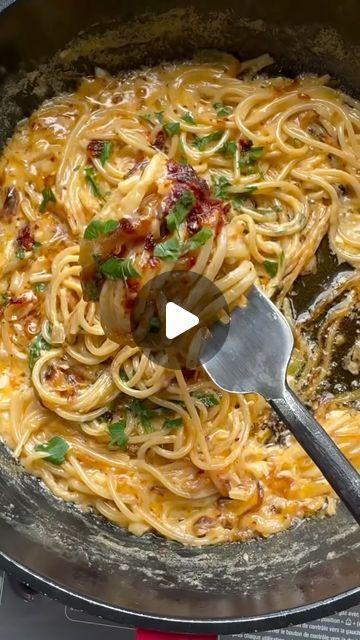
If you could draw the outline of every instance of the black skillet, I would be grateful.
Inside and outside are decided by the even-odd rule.
[[[341,507],[332,519],[310,519],[271,539],[199,549],[187,548],[152,535],[137,538],[93,515],[85,515],[57,500],[33,478],[26,475],[11,458],[4,447],[0,447],[0,563],[3,568],[34,588],[69,605],[127,625],[191,633],[232,633],[277,628],[330,614],[360,602],[359,528]],[[44,97],[64,88],[71,89],[81,74],[93,71],[94,65],[106,67],[112,71],[187,56],[195,49],[224,49],[246,59],[267,51],[278,61],[272,71],[293,75],[306,70],[332,73],[352,95],[358,94],[360,71],[359,3],[355,0],[302,0],[301,4],[288,0],[223,0],[220,5],[212,0],[189,2],[153,0],[150,7],[144,0],[133,0],[130,4],[116,0],[0,0],[0,140],[3,144],[18,120],[32,111]],[[300,289],[299,304],[303,298],[311,302],[321,284],[309,280]],[[39,74],[24,78],[24,73],[41,68]],[[68,44],[80,31],[81,37],[68,49]],[[328,266],[323,273],[324,280],[332,278]],[[61,57],[55,53],[60,49],[67,49]]]

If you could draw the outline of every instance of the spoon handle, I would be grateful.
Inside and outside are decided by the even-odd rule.
[[[282,420],[289,428],[292,433],[303,448],[320,470],[326,479],[344,503],[355,519],[360,525],[360,475],[343,454],[323,428],[314,418],[288,386],[285,387],[283,397],[269,400],[271,405]]]

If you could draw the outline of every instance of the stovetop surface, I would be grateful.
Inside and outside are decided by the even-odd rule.
[[[101,620],[58,603],[30,590],[23,585],[0,572],[0,640],[74,640],[109,640],[134,640],[135,635],[132,629]],[[285,629],[255,634],[242,634],[235,636],[222,636],[226,639],[234,638],[252,640],[281,640],[285,638],[292,640],[360,640],[360,606],[321,620]]]

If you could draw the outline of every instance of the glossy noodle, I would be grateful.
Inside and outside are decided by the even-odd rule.
[[[259,396],[228,394],[216,388],[201,369],[172,371],[153,363],[130,339],[128,315],[129,304],[143,284],[153,276],[175,268],[200,272],[218,285],[230,305],[246,302],[246,292],[256,281],[282,309],[293,328],[296,344],[289,370],[289,381],[352,463],[360,467],[360,392],[356,384],[333,389],[329,381],[339,345],[345,349],[340,365],[357,378],[360,367],[360,346],[355,333],[349,343],[343,324],[356,319],[360,289],[360,104],[328,85],[329,77],[304,76],[295,80],[258,74],[273,61],[267,56],[243,64],[225,54],[216,61],[166,65],[113,78],[101,69],[81,83],[77,91],[47,100],[29,119],[22,122],[4,150],[0,163],[2,197],[0,270],[1,317],[0,435],[28,471],[40,478],[57,497],[95,511],[138,536],[150,530],[182,543],[197,546],[274,534],[313,514],[333,515],[337,500],[321,474]],[[343,273],[307,312],[296,318],[291,299],[295,280],[317,270],[317,249],[325,237],[338,262],[345,263]]]

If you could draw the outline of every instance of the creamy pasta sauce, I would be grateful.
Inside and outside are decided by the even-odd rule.
[[[245,64],[223,54],[216,63],[192,62],[136,71],[116,78],[99,69],[94,77],[84,79],[76,92],[49,99],[29,119],[22,121],[1,156],[0,281],[2,325],[0,359],[0,435],[28,471],[42,479],[57,497],[95,511],[138,536],[150,530],[185,544],[198,545],[268,536],[288,528],[295,520],[315,514],[333,515],[337,501],[327,482],[294,439],[278,423],[261,396],[228,394],[218,389],[201,369],[174,371],[156,365],[130,340],[127,303],[152,276],[174,269],[193,270],[214,281],[231,306],[246,300],[246,292],[256,281],[284,312],[294,331],[295,349],[289,369],[289,381],[350,460],[360,467],[358,389],[333,391],[327,383],[338,345],[347,345],[342,364],[354,375],[359,374],[359,346],[355,338],[347,344],[342,323],[356,316],[360,289],[358,269],[360,262],[360,105],[327,85],[328,77],[270,78],[257,73],[272,61],[267,55]],[[292,286],[300,276],[317,270],[317,248],[326,236],[338,261],[352,266],[304,317],[294,318],[291,301]]]

